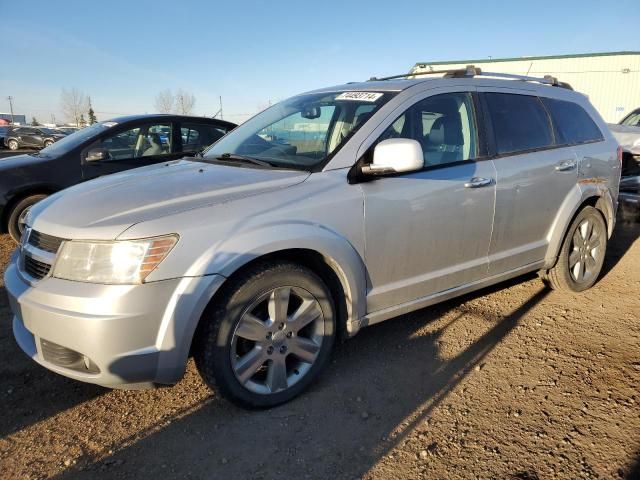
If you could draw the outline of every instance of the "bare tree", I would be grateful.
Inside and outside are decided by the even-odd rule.
[[[195,105],[196,99],[194,95],[179,88],[175,96],[176,104],[175,110],[177,114],[188,115],[192,114]]]
[[[72,88],[69,90],[63,89],[61,95],[61,103],[62,111],[69,121],[72,121],[76,126],[80,126],[81,116],[88,108],[88,99],[86,95],[77,88]]]
[[[156,96],[155,101],[155,106],[157,110],[161,113],[168,113],[172,112],[174,106],[175,100],[174,96],[170,89],[162,91]]]

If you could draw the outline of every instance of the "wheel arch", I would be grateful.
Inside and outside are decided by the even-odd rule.
[[[615,225],[615,208],[613,199],[608,189],[604,188],[591,187],[584,189],[579,197],[576,196],[576,190],[572,191],[563,205],[550,232],[550,237],[549,245],[545,259],[545,269],[552,268],[555,264],[567,232],[574,219],[585,206],[591,206],[597,209],[603,216],[607,229],[607,234],[610,239]],[[567,208],[568,203],[573,204],[573,208]]]
[[[15,206],[21,201],[29,196],[42,194],[46,195],[50,195],[56,192],[58,190],[51,185],[41,184],[35,184],[37,185],[32,185],[13,192],[10,198],[4,207],[0,221],[0,233],[8,233],[8,220]]]
[[[198,259],[198,270],[223,276],[225,280],[206,301],[207,306],[212,304],[220,297],[231,280],[256,264],[267,261],[289,261],[307,267],[322,279],[329,288],[337,309],[338,332],[346,337],[355,335],[360,325],[359,320],[364,317],[366,308],[366,273],[363,259],[349,241],[330,230],[307,224],[293,224],[266,227],[230,238],[207,253],[204,258]],[[197,333],[197,324],[190,333],[190,346],[194,343]],[[207,310],[206,306],[197,321],[199,325]],[[264,242],[267,237],[270,241]]]

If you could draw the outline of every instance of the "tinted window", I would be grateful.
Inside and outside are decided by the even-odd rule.
[[[547,147],[553,145],[553,137],[548,115],[540,101],[537,97],[524,95],[495,93],[486,93],[485,95],[493,127],[498,154],[511,153]]]
[[[545,98],[541,99],[551,115],[558,137],[557,143],[562,144],[577,144],[586,142],[602,140],[603,138],[602,133],[587,112],[578,104],[571,102]]]
[[[438,95],[427,98],[415,104],[393,122],[381,136],[379,141],[391,138],[408,138],[417,140],[422,145],[425,166],[433,166],[477,158],[477,138],[473,112],[473,103],[470,94],[461,92]]]
[[[195,124],[183,123],[181,127],[182,149],[183,152],[188,152],[199,151],[212,144],[225,135],[226,131],[222,128],[211,125],[201,124]]]

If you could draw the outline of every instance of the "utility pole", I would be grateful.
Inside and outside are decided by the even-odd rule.
[[[12,125],[14,122],[14,116],[12,102],[13,98],[12,96],[8,96],[7,98],[9,102],[10,106],[11,120]]]
[[[217,118],[219,114],[220,116],[221,121],[223,118],[223,112],[222,101],[222,97],[220,96],[219,98],[220,106],[219,110],[211,117],[213,118]]]

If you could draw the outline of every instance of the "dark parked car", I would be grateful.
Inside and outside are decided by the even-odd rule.
[[[8,132],[10,127],[8,126],[0,126],[0,147],[3,147],[4,145],[4,140]]]
[[[29,208],[34,204],[52,193],[84,181],[104,175],[188,156],[192,156],[216,141],[237,125],[229,122],[207,118],[157,114],[120,117],[109,121],[97,123],[69,135],[37,152],[26,155],[20,155],[0,160],[0,231],[9,233],[17,242],[22,232],[24,219]]]
[[[19,126],[21,127],[11,127],[4,138],[4,145],[11,150],[16,150],[20,148],[44,148],[49,146],[66,136],[66,134],[57,130],[43,127]]]
[[[636,221],[640,220],[640,107],[631,112],[617,124],[610,124],[609,127],[621,146],[623,151],[619,201],[621,215],[624,220],[629,221]]]

